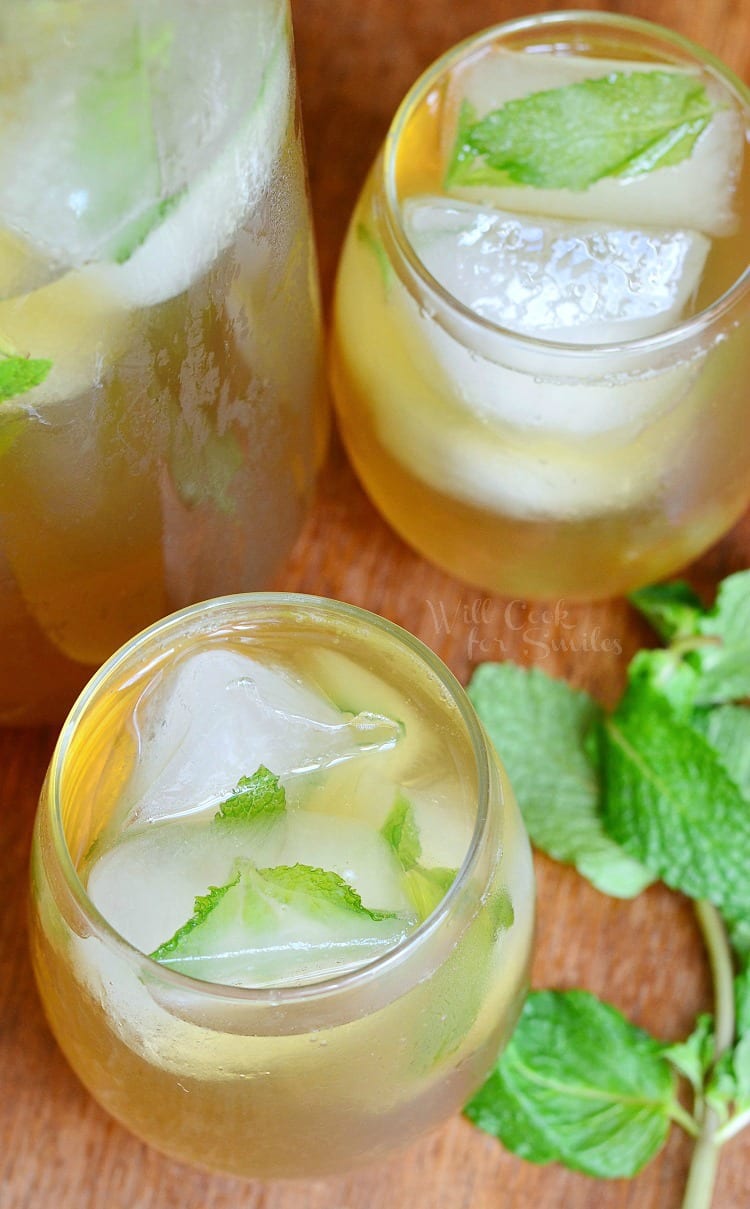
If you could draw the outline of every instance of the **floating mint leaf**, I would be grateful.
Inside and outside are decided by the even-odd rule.
[[[52,367],[52,361],[47,359],[35,359],[18,356],[4,356],[0,355],[0,403],[24,393],[41,384],[47,377]]]
[[[77,195],[82,206],[80,220],[101,243],[105,254],[122,264],[171,210],[180,195],[161,199],[161,169],[153,115],[153,73],[169,57],[173,34],[167,25],[146,40],[137,20],[130,29],[119,38],[117,53],[107,65],[82,82],[77,94],[78,115],[76,137],[72,152],[78,175]]]
[[[228,882],[220,886],[211,886],[204,895],[196,896],[193,915],[175,932],[173,936],[150,954],[152,959],[163,962],[174,955],[184,955],[190,951],[193,933],[206,922],[230,890],[239,884],[241,873],[239,869]]]
[[[128,261],[133,254],[145,241],[154,229],[156,229],[175,208],[184,195],[185,189],[154,204],[132,221],[122,233],[112,251],[112,257],[119,265]]]
[[[457,870],[443,867],[424,868],[418,864],[405,874],[405,887],[421,922],[427,919],[440,904],[453,883],[457,874]]]
[[[577,691],[537,669],[525,670],[511,663],[481,665],[476,670],[467,691],[492,740],[507,771],[533,843],[554,859],[573,864],[602,892],[621,897],[634,896],[654,879],[652,874],[620,849],[606,834],[600,814],[601,785],[599,775],[586,749],[587,737],[601,719],[602,710],[586,693]]]
[[[396,913],[366,908],[358,892],[336,873],[303,864],[257,869],[249,859],[237,858],[226,883],[196,898],[193,916],[150,956],[181,972],[219,982],[275,982],[287,980],[292,972],[316,970],[320,961],[335,969],[341,960],[360,963],[369,954],[383,952],[383,946],[395,943],[405,935],[409,923]]]
[[[614,840],[672,887],[696,899],[707,898],[730,917],[750,912],[750,808],[713,748],[693,727],[679,718],[668,702],[645,685],[631,686],[616,711],[603,728],[601,749],[606,790],[604,801],[604,824]]]
[[[514,99],[477,121],[466,102],[461,112],[455,148],[446,177],[446,187],[481,185],[498,186],[517,185],[582,191],[606,177],[628,180],[665,166],[677,164],[689,157],[700,134],[708,126],[714,111],[703,84],[697,78],[680,72],[650,71],[618,72]]]
[[[380,832],[394,852],[405,871],[412,869],[418,864],[422,852],[421,843],[412,805],[400,791]]]
[[[699,597],[685,581],[674,581],[669,583],[649,586],[631,593],[628,598],[633,606],[645,617],[660,636],[668,642],[693,636],[699,632],[698,625],[704,610]]]
[[[519,1156],[542,1165],[556,1160],[575,1170],[606,1179],[633,1176],[658,1152],[667,1137],[674,1100],[674,1079],[659,1042],[626,1021],[620,1013],[587,992],[576,990],[567,992],[541,991],[530,994],[515,1032],[490,1077],[465,1110],[469,1118]]]
[[[279,784],[279,778],[262,764],[251,777],[241,777],[234,791],[220,806],[215,818],[219,820],[246,820],[262,816],[267,817],[282,814],[286,809],[286,796],[284,788]]]
[[[397,912],[370,909],[364,905],[358,892],[337,873],[302,864],[291,866],[280,866],[259,870],[259,875],[267,885],[275,888],[278,897],[302,894],[310,899],[311,910],[330,907],[363,915],[374,921],[379,921],[396,918]]]

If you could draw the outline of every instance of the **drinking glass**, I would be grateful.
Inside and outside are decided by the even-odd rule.
[[[533,876],[528,843],[509,784],[464,691],[439,659],[408,632],[358,608],[314,597],[262,594],[221,598],[177,613],[129,642],[94,676],[63,727],[41,797],[32,854],[32,954],[38,986],[53,1033],[76,1073],[101,1105],[139,1136],[166,1153],[216,1169],[252,1177],[317,1176],[380,1158],[456,1113],[481,1083],[515,1023],[527,984],[533,925]],[[347,709],[388,712],[411,739],[403,789],[419,807],[423,848],[435,844],[456,875],[423,922],[389,949],[338,972],[255,988],[202,981],[146,957],[114,929],[88,896],[84,871],[122,825],[122,808],[143,784],[150,739],[170,732],[169,708],[145,723],[142,706],[158,699],[165,677],[207,651],[262,656],[285,651],[295,675],[299,666]],[[334,777],[357,765],[353,779],[332,782],[325,811],[316,815],[316,846],[324,832],[343,845],[356,799],[365,813],[389,808],[371,765],[352,761],[331,768]],[[226,692],[217,705],[194,687],[192,705],[180,691],[177,708],[197,717],[221,719],[217,761],[232,747]],[[143,855],[130,888],[111,884],[106,893],[126,906],[164,866]],[[190,804],[190,775],[184,767],[169,774],[167,792],[177,780]],[[152,820],[140,826],[142,844],[160,829]],[[301,719],[292,710],[287,721],[290,734]],[[208,761],[201,751],[198,774],[205,778]],[[116,874],[104,864],[99,882]]]
[[[0,723],[61,719],[92,671],[128,637],[167,612],[221,592],[266,587],[289,551],[304,518],[325,441],[318,289],[295,87],[290,20],[287,0],[162,0],[94,0],[90,3],[5,0],[0,9],[0,618]]]
[[[413,86],[396,115],[353,214],[338,273],[332,358],[333,389],[344,440],[364,487],[398,533],[435,564],[485,589],[519,597],[605,598],[667,575],[700,553],[735,522],[750,499],[750,428],[746,421],[746,385],[750,371],[747,172],[748,90],[710,53],[651,23],[608,13],[558,11],[516,20],[476,35],[443,55]],[[495,118],[556,87],[650,71],[668,84],[679,77],[709,99],[712,117],[687,159],[639,172],[576,189],[493,184],[480,169],[451,185],[455,163],[467,155],[460,122],[483,118],[488,145]],[[632,325],[627,317],[669,241],[708,253],[699,287],[661,322]],[[509,275],[494,297],[477,248],[497,249],[502,238]],[[552,279],[541,280],[548,267],[530,251],[541,230],[559,241]],[[579,318],[562,328],[533,309],[562,299]],[[589,323],[593,273],[576,278],[581,249],[604,283]],[[559,150],[564,157],[587,139],[586,121]],[[614,286],[624,316],[606,313],[607,290]],[[609,240],[624,256],[599,257],[596,241]],[[613,279],[633,269],[636,283],[626,290]],[[626,255],[630,241],[644,256]]]

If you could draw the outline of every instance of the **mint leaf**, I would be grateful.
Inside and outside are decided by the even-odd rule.
[[[699,621],[699,633],[710,640],[688,656],[698,670],[700,680],[696,699],[699,704],[712,704],[744,699],[750,697],[750,570],[729,576],[720,584],[715,604]]]
[[[689,157],[697,139],[712,119],[714,109],[700,80],[681,72],[651,71],[623,71],[514,99],[477,121],[464,101],[455,147],[446,178],[446,188],[477,185],[490,186],[524,185],[541,188],[582,191],[604,178],[632,179],[664,166],[677,164]]]
[[[0,403],[24,393],[41,384],[47,377],[52,367],[52,361],[47,359],[35,359],[18,356],[0,354]]]
[[[279,784],[279,778],[262,764],[251,777],[241,777],[232,795],[220,804],[215,820],[245,820],[263,816],[267,817],[282,814],[286,809],[286,797],[284,788]]]
[[[210,886],[205,894],[195,898],[193,915],[166,941],[149,955],[153,960],[163,962],[174,955],[185,953],[191,947],[189,943],[193,933],[205,923],[231,889],[239,884],[241,875],[239,868],[228,882],[220,886]]]
[[[621,897],[634,896],[653,880],[653,875],[624,852],[606,835],[600,812],[601,787],[599,774],[587,751],[587,737],[602,718],[602,710],[585,692],[577,691],[537,669],[525,670],[511,663],[485,664],[477,667],[467,691],[507,771],[533,843],[554,859],[572,864],[602,892]]]
[[[77,95],[77,129],[72,154],[78,173],[76,193],[83,205],[80,219],[112,260],[123,264],[180,201],[184,190],[162,198],[162,173],[154,119],[155,73],[168,62],[173,36],[172,28],[167,24],[147,39],[137,19],[119,34],[117,56],[81,83]]]
[[[750,809],[710,744],[690,725],[679,719],[667,701],[644,686],[631,686],[618,708],[603,728],[602,754],[606,791],[604,802],[604,823],[612,838],[668,884],[692,897],[709,899],[730,917],[750,912]]]
[[[699,632],[698,624],[704,610],[699,597],[685,581],[674,581],[669,583],[653,585],[631,593],[628,598],[631,604],[645,617],[660,636],[668,642],[693,636]]]
[[[128,261],[133,254],[145,241],[154,229],[160,225],[175,208],[184,195],[185,188],[176,193],[150,206],[132,222],[128,226],[112,250],[112,259],[120,265]]]
[[[674,1080],[660,1043],[628,1022],[618,1011],[583,990],[565,992],[541,991],[530,994],[514,1034],[485,1085],[464,1110],[479,1127],[499,1138],[508,1149],[528,1160],[542,1164],[558,1160],[571,1169],[602,1178],[632,1177],[658,1152],[667,1137],[674,1098]]]
[[[269,974],[273,982],[288,977],[293,962],[316,950],[328,953],[333,942],[352,946],[355,953],[363,945],[388,941],[396,942],[403,933],[403,928],[377,929],[370,934],[372,923],[399,919],[397,913],[366,908],[356,890],[336,873],[301,864],[257,869],[250,860],[236,859],[228,881],[196,898],[193,915],[150,956],[181,971],[217,981],[242,980],[249,972],[262,979]],[[370,921],[365,933],[357,921]],[[354,930],[344,921],[354,921]]]
[[[697,1020],[695,1030],[686,1041],[667,1046],[663,1051],[664,1056],[691,1084],[696,1094],[700,1094],[707,1074],[712,1065],[714,1057],[714,1041],[713,1018],[707,1014],[701,1014]]]
[[[442,867],[425,868],[418,865],[406,872],[404,881],[406,890],[413,904],[421,922],[427,919],[440,904],[453,883],[458,870]]]
[[[405,871],[412,869],[418,864],[422,852],[421,843],[412,805],[404,795],[399,792],[391,811],[381,829],[381,833],[394,852]]]
[[[723,705],[706,710],[698,710],[693,716],[693,725],[705,738],[717,754],[722,764],[745,798],[750,802],[750,708],[732,705]]]
[[[689,721],[693,716],[699,680],[696,670],[684,660],[678,651],[669,648],[637,651],[628,668],[628,681],[634,691],[650,691],[664,698],[681,718]]]
[[[280,866],[258,870],[259,877],[276,891],[275,897],[281,901],[288,900],[292,895],[302,894],[310,898],[311,909],[333,908],[363,915],[374,921],[379,921],[396,918],[397,912],[376,910],[365,907],[358,892],[336,873],[303,864]]]
[[[404,884],[420,920],[424,921],[439,905],[455,879],[458,870],[442,867],[426,868],[419,863],[423,851],[413,806],[400,791],[393,806],[380,832],[393,851],[405,873]]]

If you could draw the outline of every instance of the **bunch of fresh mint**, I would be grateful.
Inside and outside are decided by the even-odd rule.
[[[583,990],[531,992],[514,1035],[486,1084],[467,1106],[467,1116],[522,1157],[538,1163],[557,1161],[590,1175],[610,1178],[634,1175],[662,1148],[673,1120],[697,1138],[683,1209],[706,1209],[711,1203],[720,1146],[750,1122],[750,631],[750,571],[723,580],[714,607],[708,611],[684,582],[646,588],[630,598],[669,646],[639,652],[629,666],[627,688],[614,713],[607,715],[589,696],[535,669],[525,670],[509,663],[480,665],[469,686],[470,695],[508,771],[534,844],[553,858],[573,865],[603,893],[629,898],[657,879],[693,899],[708,950],[714,981],[715,1011],[699,1017],[691,1037],[679,1044],[666,1044],[637,1029],[613,1008]],[[691,1085],[692,1111],[680,1104],[678,1075]]]

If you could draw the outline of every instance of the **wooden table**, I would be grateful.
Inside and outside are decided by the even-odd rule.
[[[679,1206],[691,1147],[676,1129],[662,1155],[634,1182],[597,1183],[555,1167],[534,1168],[505,1153],[495,1141],[458,1118],[390,1164],[345,1178],[294,1185],[247,1184],[203,1174],[159,1156],[110,1120],[80,1087],[53,1043],[34,992],[25,937],[25,876],[34,804],[55,737],[50,731],[0,733],[0,779],[3,820],[0,848],[0,1209],[538,1209],[675,1209]],[[334,449],[314,515],[279,586],[329,595],[372,608],[410,629],[435,649],[465,682],[470,672],[469,636],[475,623],[491,654],[502,635],[509,658],[538,664],[587,688],[607,704],[617,699],[629,656],[652,636],[623,602],[568,608],[566,624],[504,629],[504,603],[452,580],[423,562],[388,530],[364,497],[338,449]],[[475,30],[526,11],[555,7],[531,0],[518,8],[501,0],[298,0],[294,3],[301,88],[324,283],[328,297],[344,225],[362,179],[399,99],[417,74],[443,49]],[[584,986],[606,997],[642,1026],[666,1038],[682,1037],[710,1000],[707,969],[690,907],[677,896],[657,887],[628,905],[602,897],[570,871],[538,857],[539,926],[534,978],[537,985]],[[708,46],[745,78],[750,77],[750,0],[622,0],[611,8],[664,23]],[[710,595],[717,578],[750,563],[750,517],[690,571],[692,580]],[[715,1209],[747,1209],[750,1204],[750,1136],[730,1144],[723,1158]]]

